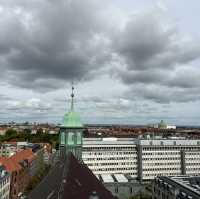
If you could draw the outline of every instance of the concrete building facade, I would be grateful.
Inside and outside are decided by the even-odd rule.
[[[92,170],[94,174],[114,174],[119,173],[129,175],[133,178],[142,181],[148,181],[153,179],[157,176],[161,176],[190,175],[200,175],[200,140],[195,140],[179,139],[175,138],[171,139],[143,139],[121,138],[84,138],[83,141],[82,157],[85,164]]]
[[[137,171],[138,173],[137,164],[137,150],[136,146],[135,141],[134,139],[128,139],[106,138],[84,138],[83,141],[82,157],[85,164],[92,170],[94,174],[113,174],[117,173],[128,174],[135,178],[137,177]]]

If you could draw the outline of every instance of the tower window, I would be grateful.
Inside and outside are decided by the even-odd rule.
[[[74,143],[74,133],[70,132],[68,134],[68,145],[73,145]]]
[[[61,139],[60,137],[61,141],[60,139],[61,145],[63,145],[65,144],[65,132],[61,132]]]

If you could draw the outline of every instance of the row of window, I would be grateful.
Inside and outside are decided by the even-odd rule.
[[[145,160],[149,161],[162,160],[180,160],[180,157],[170,157],[172,156],[168,157],[164,157],[163,156],[159,157],[146,157],[141,159],[144,160],[145,162]]]
[[[98,171],[118,171],[131,170],[135,170],[135,168],[131,167],[130,168],[126,167],[122,169],[123,168],[117,168],[113,167],[111,168],[96,168],[92,169],[93,172]]]
[[[84,158],[83,156],[83,160],[86,161],[90,161],[105,160],[133,160],[131,161],[137,160],[131,157],[109,157],[95,158]]]
[[[118,155],[131,154],[135,154],[136,156],[136,153],[131,151],[123,152],[114,152],[107,151],[103,152],[87,152],[89,153],[83,152],[83,155]]]
[[[107,151],[114,151],[112,150],[117,151],[125,151],[123,150],[128,151],[136,151],[136,148],[134,147],[88,147],[84,145],[83,146],[83,151],[102,151],[100,150]]]
[[[150,152],[142,153],[142,155],[180,155],[180,152],[179,151],[175,151],[171,152],[173,151],[168,151],[164,152],[154,151],[155,152]]]
[[[151,171],[162,171],[175,170],[179,170],[181,169],[176,167],[172,168],[174,167],[166,168],[161,168],[157,167],[155,168],[143,168],[143,171],[148,171],[146,172]]]
[[[178,151],[183,150],[189,151],[192,150],[198,150],[196,149],[200,150],[200,146],[181,146],[177,147],[173,146],[161,146],[163,147],[159,146],[154,146],[152,147],[143,147],[142,150],[145,151],[159,151],[157,150],[163,151],[170,150],[168,151],[176,150],[180,150]]]
[[[142,164],[145,166],[164,166],[168,167],[166,166],[176,165],[180,165],[180,162],[176,162],[172,161],[174,162],[170,162],[170,165],[168,161],[167,165],[166,162],[147,162],[149,163],[146,162]]]

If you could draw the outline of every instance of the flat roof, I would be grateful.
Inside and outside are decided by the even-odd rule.
[[[112,146],[110,145],[115,145],[119,147],[121,146],[119,145],[130,145],[135,146],[133,145],[152,146],[199,146],[200,148],[200,139],[184,139],[180,138],[180,140],[177,136],[177,138],[169,139],[171,138],[165,139],[166,138],[153,139],[127,138],[106,137],[105,137],[103,138],[83,138],[83,147],[87,147],[88,145],[92,147],[95,147],[95,145],[99,145],[103,146],[103,145],[107,146],[106,145]]]
[[[83,138],[83,147],[89,145],[95,146],[96,145],[117,145],[115,146],[120,145],[135,145],[137,141],[137,139],[131,138],[121,138],[111,137],[107,137],[105,138]]]
[[[128,182],[128,179],[122,174],[114,174],[114,176],[118,182]]]
[[[101,174],[101,175],[103,182],[108,183],[110,183],[115,182],[113,178],[110,174]]]
[[[140,145],[155,146],[163,146],[161,145],[168,146],[199,146],[200,148],[200,142],[199,138],[198,140],[194,139],[196,140],[190,139],[143,139],[139,140],[139,142]]]

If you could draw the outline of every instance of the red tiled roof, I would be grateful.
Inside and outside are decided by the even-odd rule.
[[[10,144],[17,145],[17,142],[15,141],[5,141],[4,144]]]
[[[27,150],[20,151],[18,152],[14,155],[8,158],[4,157],[0,157],[0,163],[4,165],[7,171],[11,172],[20,170],[22,167],[19,163],[24,160],[27,159],[29,163],[36,158],[34,154],[31,150],[32,149],[25,149]]]

